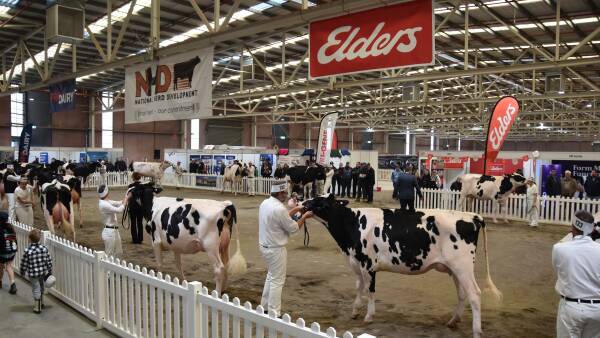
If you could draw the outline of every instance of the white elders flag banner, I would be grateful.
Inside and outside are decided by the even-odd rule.
[[[319,135],[316,152],[317,153],[316,158],[317,163],[324,166],[329,163],[334,131],[336,122],[338,118],[338,113],[334,112],[326,115],[322,118],[320,126]]]
[[[155,61],[133,66],[126,69],[125,84],[125,123],[136,123],[169,120],[179,120],[212,116],[212,79],[213,47],[168,57]]]

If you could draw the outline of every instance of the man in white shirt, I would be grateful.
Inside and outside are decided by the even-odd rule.
[[[287,183],[276,183],[272,185],[270,197],[262,202],[259,208],[259,249],[266,263],[268,272],[266,278],[261,301],[263,308],[272,312],[277,316],[281,316],[281,298],[282,290],[286,277],[287,253],[285,246],[290,235],[297,232],[304,224],[306,219],[312,217],[312,212],[307,212],[302,215],[298,221],[294,221],[291,216],[302,210],[302,205],[289,210],[287,209],[285,203],[288,196]]]
[[[529,226],[534,227],[538,227],[539,215],[539,207],[540,205],[538,188],[534,181],[534,180],[531,176],[526,182],[527,186],[526,195],[527,207],[526,205],[527,214],[527,218],[529,222]]]
[[[175,176],[176,180],[176,189],[179,190],[180,188],[181,180],[183,173],[183,168],[181,167],[181,163],[182,162],[178,161],[174,169]]]
[[[256,168],[253,164],[252,162],[249,162],[247,170],[247,175],[248,195],[251,196],[255,196],[255,189],[256,191],[255,182],[255,176]]]
[[[107,184],[106,178],[107,170],[106,165],[104,160],[101,160],[100,162],[100,166],[98,167],[98,171],[100,175],[100,184]]]
[[[20,176],[16,175],[13,165],[9,164],[3,178],[4,187],[6,196],[8,201],[8,209],[9,219],[15,219],[15,197],[14,193],[17,187],[20,180]]]
[[[28,180],[26,176],[22,176],[19,181],[19,186],[16,188],[14,193],[15,197],[15,215],[18,221],[24,224],[28,225],[33,226],[34,217],[33,210],[33,200],[31,192],[32,187],[28,184]]]
[[[122,246],[120,234],[118,229],[117,214],[124,211],[127,201],[127,196],[121,201],[117,201],[109,200],[109,191],[107,186],[103,184],[98,187],[99,203],[99,209],[101,218],[104,225],[104,228],[102,232],[102,239],[105,245],[105,252],[107,256],[114,256],[116,257],[122,253]]]
[[[561,298],[559,305],[557,317],[557,338],[591,338],[600,336],[600,244],[593,241],[591,237],[583,234],[592,232],[594,217],[586,211],[579,211],[573,216],[571,232],[574,240],[561,242],[554,245],[552,255],[552,262],[557,275],[557,281],[555,289]]]

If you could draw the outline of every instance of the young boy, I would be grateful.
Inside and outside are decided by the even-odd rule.
[[[33,229],[29,233],[30,244],[25,251],[21,263],[21,274],[24,276],[29,277],[32,285],[32,290],[34,301],[33,313],[40,314],[43,307],[43,298],[45,277],[52,273],[52,261],[47,248],[39,243],[41,238],[41,231],[37,229]]]

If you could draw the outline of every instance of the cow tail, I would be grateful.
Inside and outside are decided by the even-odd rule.
[[[483,228],[484,250],[486,265],[486,283],[488,287],[491,291],[497,301],[501,301],[503,297],[502,293],[496,286],[491,277],[488,251],[488,247],[487,232],[485,224],[481,227]]]
[[[244,274],[247,270],[247,265],[246,260],[242,254],[241,250],[239,230],[237,226],[237,216],[235,207],[231,204],[226,207],[224,213],[227,220],[227,223],[235,234],[236,250],[234,254],[228,261],[226,265],[228,274],[231,276]],[[229,254],[228,250],[222,254],[230,255]]]

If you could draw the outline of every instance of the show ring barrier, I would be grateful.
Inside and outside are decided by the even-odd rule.
[[[230,300],[227,294],[219,296],[215,290],[211,292],[199,282],[181,282],[177,279],[115,258],[106,256],[103,252],[90,249],[43,231],[41,243],[48,247],[53,263],[56,284],[48,292],[96,323],[97,328],[104,328],[121,337],[207,338],[272,337],[329,338],[338,337],[335,329],[329,328],[323,333],[318,323],[312,323],[308,328],[301,317],[295,323],[287,313],[280,319],[272,314],[266,315],[262,306],[253,307],[250,302],[242,303],[237,297]],[[20,254],[28,245],[28,234],[32,227],[12,220],[16,233]],[[20,273],[21,254],[15,258],[15,272]],[[345,332],[342,338],[353,338],[351,332]],[[373,337],[367,333],[358,337]]]

